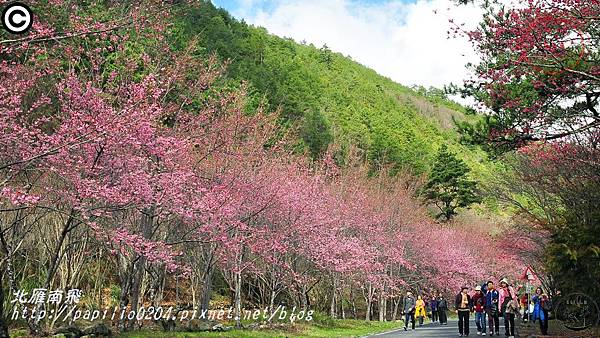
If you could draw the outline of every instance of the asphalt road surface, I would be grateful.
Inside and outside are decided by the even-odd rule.
[[[417,323],[415,331],[401,329],[369,336],[373,338],[419,337],[420,338],[452,338],[459,337],[458,328],[458,320],[449,320],[447,325],[439,325],[438,323],[430,324],[425,324],[420,328]],[[470,331],[469,337],[482,337],[477,335],[476,325],[473,316],[471,316]],[[503,330],[504,329],[501,322],[501,337],[505,338]]]

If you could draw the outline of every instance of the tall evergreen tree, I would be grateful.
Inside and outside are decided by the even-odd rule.
[[[423,194],[427,200],[435,204],[440,210],[438,217],[447,221],[457,214],[456,209],[460,207],[467,207],[474,203],[479,203],[481,199],[477,192],[477,183],[468,178],[469,168],[466,164],[453,153],[448,150],[446,145],[442,145],[439,150],[428,177],[428,180],[423,189]]]
[[[302,128],[302,137],[310,152],[311,157],[316,160],[320,159],[323,154],[329,145],[333,141],[333,137],[331,133],[329,123],[324,115],[320,112],[316,110],[313,110],[306,113],[306,114]]]

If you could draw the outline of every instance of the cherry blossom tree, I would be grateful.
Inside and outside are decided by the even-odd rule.
[[[598,1],[557,0],[547,1],[529,0],[522,6],[499,6],[489,3],[485,7],[487,13],[479,29],[465,33],[471,40],[481,56],[481,62],[474,67],[476,77],[466,82],[464,93],[473,96],[491,112],[478,126],[463,124],[466,133],[475,141],[490,140],[498,147],[505,150],[521,146],[531,141],[585,138],[598,132],[599,118],[597,107],[599,81],[598,76],[597,43],[599,37],[596,26],[600,5]]]

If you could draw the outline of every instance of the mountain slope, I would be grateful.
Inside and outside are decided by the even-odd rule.
[[[476,172],[483,170],[486,165],[481,163],[485,157],[482,152],[458,144],[452,122],[453,118],[464,119],[464,108],[444,97],[439,90],[412,89],[398,84],[341,54],[332,52],[325,46],[318,48],[312,45],[301,44],[269,34],[265,29],[251,26],[230,16],[225,10],[216,8],[209,2],[201,2],[199,7],[182,10],[176,18],[172,31],[173,49],[183,48],[190,39],[196,38],[200,40],[198,53],[207,54],[216,53],[222,60],[229,60],[228,75],[231,79],[248,81],[252,87],[251,94],[257,102],[266,102],[270,109],[280,108],[282,112],[282,124],[291,126],[300,125],[300,148],[308,150],[314,158],[320,156],[331,142],[337,145],[342,159],[350,146],[356,147],[361,155],[374,164],[390,164],[397,169],[408,169],[416,173],[427,171],[430,161],[440,144],[446,143],[466,160]]]

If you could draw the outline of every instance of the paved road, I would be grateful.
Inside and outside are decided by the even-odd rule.
[[[457,320],[449,320],[447,325],[442,326],[436,323],[432,324],[426,324],[421,327],[417,325],[414,331],[409,330],[405,332],[403,329],[391,331],[390,332],[373,335],[368,337],[377,338],[415,337],[424,338],[430,338],[434,337],[445,338],[452,338],[459,337]],[[476,326],[473,317],[470,324],[470,333],[469,337],[481,337],[477,335]]]

